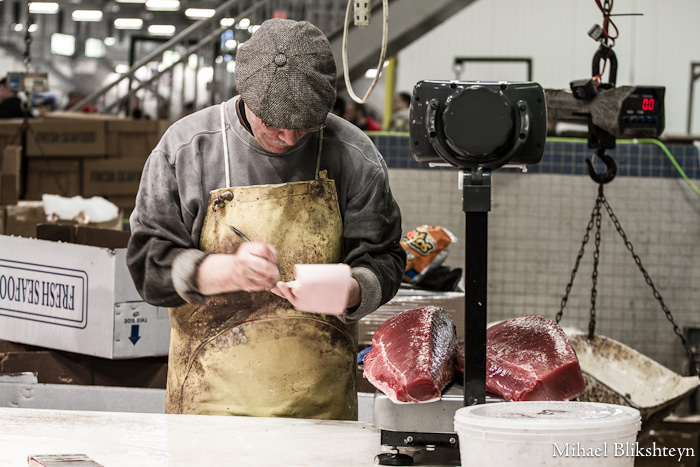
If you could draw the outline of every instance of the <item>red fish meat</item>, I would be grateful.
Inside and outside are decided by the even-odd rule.
[[[439,307],[427,306],[404,311],[388,319],[377,328],[373,337],[372,349],[364,358],[364,377],[377,388],[386,394],[392,401],[413,403],[433,401],[439,398],[444,388],[454,376],[457,341],[454,323],[449,314]]]
[[[492,326],[487,331],[487,361],[486,390],[511,401],[526,401],[541,400],[562,401],[569,400],[581,394],[586,388],[578,360],[568,338],[556,322],[536,315],[526,315],[516,318],[510,319]]]

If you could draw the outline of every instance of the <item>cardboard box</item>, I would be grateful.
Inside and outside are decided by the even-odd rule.
[[[47,158],[45,159],[28,159],[27,166],[26,188],[25,190],[24,199],[31,200],[40,200],[43,194],[56,194],[65,197],[71,197],[81,195],[81,160],[78,158]]]
[[[106,151],[105,140],[105,121],[98,118],[83,118],[79,119],[71,118],[50,118],[48,119],[34,119],[29,122],[29,129],[26,136],[27,147],[26,152],[26,157],[64,156],[79,157],[92,156],[104,156]]]
[[[5,206],[5,224],[4,235],[12,235],[30,238],[36,238],[37,226],[41,224],[45,224],[50,223],[58,225],[74,225],[79,224],[75,221],[71,220],[58,220],[49,222],[45,212],[43,202],[39,201],[29,201],[21,200],[18,204]],[[123,230],[123,216],[121,215],[116,218],[109,221],[98,223],[88,223],[87,226],[104,229]]]
[[[0,374],[9,374],[32,373],[36,375],[38,384],[98,385],[103,386],[137,387],[165,389],[167,376],[167,357],[148,357],[124,360],[112,360],[54,350],[48,350],[36,347],[27,348],[14,343],[15,348],[8,347],[9,342],[3,341],[6,345],[0,347]]]
[[[456,326],[458,342],[464,343],[464,292],[436,292],[411,288],[401,287],[396,296],[391,300],[374,312],[362,318],[358,324],[358,345],[360,350],[371,345],[375,329],[390,317],[403,311],[424,306],[437,306],[443,308],[452,318]]]
[[[111,159],[85,160],[83,163],[83,197],[95,196],[124,195],[135,196],[138,190],[142,172],[144,166],[145,160],[131,158],[127,159]]]
[[[4,174],[10,174],[19,175],[21,168],[22,146],[18,145],[8,145],[3,149],[2,156],[2,161],[0,171]]]
[[[18,177],[13,174],[6,174],[2,173],[0,176],[0,205],[15,204],[18,202],[19,196],[19,188]]]
[[[106,129],[106,155],[110,157],[128,158],[141,160],[142,166],[159,140],[157,137],[160,127],[158,121],[147,120],[121,119],[107,120]]]
[[[121,359],[168,355],[170,325],[168,309],[147,304],[138,295],[126,266],[126,251],[18,237],[0,236],[0,339],[109,359]]]
[[[18,134],[20,130],[23,120],[21,119],[0,119],[0,150],[4,149],[6,146],[14,144],[21,144],[21,136]]]

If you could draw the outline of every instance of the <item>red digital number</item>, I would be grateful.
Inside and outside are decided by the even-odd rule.
[[[655,104],[655,100],[652,98],[644,98],[642,104],[642,110],[647,111],[653,111],[654,109]]]

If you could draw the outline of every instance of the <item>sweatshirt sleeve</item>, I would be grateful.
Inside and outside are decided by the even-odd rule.
[[[361,304],[354,310],[350,310],[345,318],[351,321],[358,320],[393,298],[400,286],[405,269],[406,255],[400,244],[401,232],[401,216],[399,207],[392,194],[389,186],[387,169],[382,157],[377,153],[379,163],[366,180],[359,186],[363,188],[348,200],[344,215],[344,239],[346,251],[345,262],[351,266],[353,276],[359,283],[362,291]]]
[[[177,182],[176,169],[169,161],[167,155],[162,149],[156,148],[149,157],[144,167],[134,210],[130,218],[131,235],[127,250],[127,265],[138,292],[146,302],[158,306],[174,307],[187,303],[201,303],[206,299],[196,292],[196,270],[207,254],[197,249],[192,239],[192,221],[194,217],[183,215],[188,211],[182,209]]]

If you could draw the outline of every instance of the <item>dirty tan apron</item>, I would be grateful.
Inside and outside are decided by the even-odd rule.
[[[230,293],[216,296],[201,306],[186,305],[170,310],[171,331],[166,408],[167,413],[234,415],[357,420],[356,357],[353,341],[345,324],[336,316],[299,312],[289,302],[267,291]],[[211,191],[200,240],[201,250],[214,253],[234,253],[243,242],[228,225],[234,226],[251,240],[271,244],[278,250],[283,282],[293,280],[294,264],[340,262],[342,246],[342,224],[334,181],[318,170],[318,160],[315,180],[272,185],[225,188]],[[221,118],[227,186],[231,187],[225,135],[224,107],[222,103]]]

